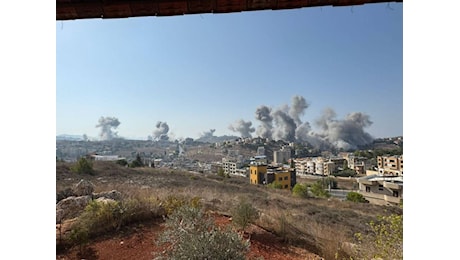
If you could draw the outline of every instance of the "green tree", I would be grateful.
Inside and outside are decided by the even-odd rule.
[[[326,177],[328,178],[324,179],[324,183],[326,188],[337,189],[337,184],[338,186],[336,179],[332,177]]]
[[[327,187],[325,181],[321,180],[319,180],[317,181],[311,185],[311,190],[310,188],[311,193],[317,197],[323,197],[327,198],[331,196],[330,195],[328,191],[326,189]]]
[[[244,231],[249,224],[254,221],[259,217],[259,213],[256,208],[253,207],[251,203],[248,202],[246,198],[241,198],[235,208],[233,208],[232,213],[232,223],[243,230]]]
[[[94,171],[92,162],[89,160],[83,157],[76,162],[76,164],[71,167],[71,171],[80,174],[87,174],[94,175]]]
[[[347,177],[351,176],[352,177],[357,175],[356,171],[348,168],[348,169],[343,170],[333,174],[335,176]]]
[[[306,184],[304,184],[296,183],[292,190],[292,194],[297,197],[306,198],[308,197],[308,188]]]
[[[349,201],[361,203],[367,203],[370,202],[366,200],[363,195],[357,192],[349,192],[346,197],[346,200]]]
[[[133,162],[132,160],[130,167],[134,168],[137,167],[143,167],[144,165],[142,160],[139,154],[139,152],[136,156],[136,158]]]

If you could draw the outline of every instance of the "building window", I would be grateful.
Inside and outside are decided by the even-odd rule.
[[[379,190],[383,190],[383,185],[379,185],[378,191]]]
[[[370,192],[371,190],[369,186],[366,186],[366,192]]]
[[[399,197],[399,192],[397,191],[393,191],[393,196],[395,197]]]
[[[287,175],[285,178],[284,176],[284,180],[288,180],[288,179]]]
[[[287,189],[288,187],[288,185],[285,185],[284,188]]]
[[[282,177],[279,177],[279,181],[282,181]]]

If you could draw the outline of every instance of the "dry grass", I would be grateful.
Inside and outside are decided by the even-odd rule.
[[[233,207],[237,204],[240,197],[247,197],[249,201],[261,214],[256,224],[263,228],[276,234],[289,243],[301,246],[328,259],[347,259],[347,254],[341,250],[341,245],[345,242],[354,242],[353,234],[359,232],[365,234],[369,232],[369,228],[366,223],[376,219],[378,215],[388,215],[394,213],[402,214],[402,210],[397,207],[386,207],[369,204],[355,203],[333,199],[299,198],[292,196],[290,191],[273,189],[249,184],[248,178],[238,177],[225,178],[214,175],[197,174],[178,170],[149,168],[138,168],[134,169],[126,168],[111,162],[94,162],[95,176],[71,174],[68,163],[57,163],[56,171],[56,192],[73,186],[82,178],[89,180],[96,186],[95,192],[118,190],[127,198],[152,198],[164,202],[171,196],[186,198],[198,198],[201,205],[206,209],[230,216]]]

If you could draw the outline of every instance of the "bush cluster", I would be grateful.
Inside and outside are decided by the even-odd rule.
[[[71,166],[70,170],[73,172],[80,174],[85,174],[94,175],[95,173],[93,167],[93,165],[91,161],[83,157],[77,161],[75,165]]]
[[[346,200],[349,201],[361,203],[368,203],[369,201],[365,199],[365,197],[361,194],[357,192],[349,192],[346,197]]]
[[[166,245],[168,248],[162,252],[155,255],[155,259],[229,259],[244,260],[245,256],[249,249],[249,242],[244,240],[238,233],[228,228],[221,229],[216,226],[212,218],[205,214],[201,208],[191,207],[186,205],[178,208],[169,216],[165,223],[166,227],[165,231],[159,236],[157,243],[161,245]]]
[[[292,194],[297,197],[303,198],[307,198],[308,196],[308,188],[306,184],[296,183],[292,190]]]
[[[369,224],[372,233],[363,236],[361,233],[356,233],[355,236],[357,239],[359,246],[358,250],[356,252],[356,257],[359,259],[403,259],[403,215],[393,214],[386,216],[379,216],[376,222],[372,221]]]
[[[233,208],[232,213],[232,223],[243,230],[244,231],[249,225],[251,223],[257,219],[258,219],[259,215],[259,213],[256,208],[253,207],[245,198],[241,198],[238,204]]]

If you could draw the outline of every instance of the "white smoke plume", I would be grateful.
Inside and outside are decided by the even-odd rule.
[[[213,135],[216,130],[214,129],[210,129],[209,131],[205,132],[204,131],[201,135],[201,138],[204,138],[213,137]]]
[[[287,114],[284,111],[278,110],[273,113],[274,122],[276,127],[272,134],[272,138],[276,140],[295,141],[295,136],[296,124],[293,118],[292,118]]]
[[[341,148],[346,150],[355,149],[359,146],[372,143],[373,139],[371,135],[364,131],[364,128],[368,127],[373,124],[369,116],[359,112],[349,113],[344,120],[337,120],[335,111],[329,108],[325,110],[318,120],[315,123],[320,129],[318,133],[313,132],[310,122],[302,122],[301,115],[302,117],[310,104],[301,96],[293,96],[291,106],[283,105],[276,110],[264,105],[258,107],[255,113],[255,118],[260,122],[256,134],[260,137],[276,140],[293,141],[304,141],[308,142],[316,147],[328,148],[333,146],[337,148]]]
[[[337,120],[335,112],[331,108],[325,110],[322,116],[316,121],[321,130],[323,131],[318,134],[323,137],[323,138],[337,147],[347,150],[354,149],[361,145],[365,145],[370,143],[373,141],[373,137],[368,133],[364,131],[364,128],[370,126],[373,122],[371,121],[369,116],[360,112],[354,112],[349,114],[342,120]]]
[[[101,117],[98,122],[100,122],[95,126],[101,128],[101,131],[99,135],[101,140],[112,140],[112,139],[117,137],[117,132],[111,129],[116,129],[120,124],[119,120],[117,118],[113,117]]]
[[[241,136],[241,137],[245,138],[248,137],[252,137],[252,135],[251,133],[255,132],[255,128],[253,127],[252,126],[252,122],[249,121],[247,122],[241,119],[239,120],[238,120],[231,125],[230,124],[229,129],[235,132],[239,132]]]
[[[168,134],[169,128],[168,124],[165,122],[158,121],[156,124],[156,129],[153,130],[153,140],[162,140],[166,141],[169,140]]]

